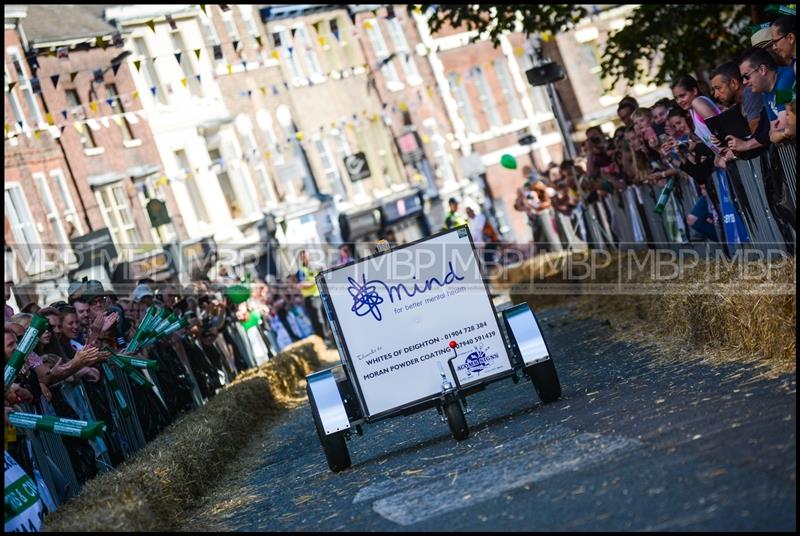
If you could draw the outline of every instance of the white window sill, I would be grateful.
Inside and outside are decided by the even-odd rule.
[[[104,147],[97,147],[95,148],[90,148],[84,149],[84,154],[87,156],[97,156],[102,154],[106,151]]]
[[[141,139],[134,139],[130,140],[123,140],[123,146],[126,148],[131,148],[140,147],[143,143]]]
[[[422,84],[423,82],[420,76],[408,76],[406,80],[409,86],[417,86]]]
[[[388,81],[386,85],[387,89],[392,92],[397,92],[402,90],[405,88],[405,84],[401,82],[397,81]]]

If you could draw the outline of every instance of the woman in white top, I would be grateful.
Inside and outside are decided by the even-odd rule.
[[[721,112],[714,102],[708,97],[702,94],[696,79],[688,75],[684,75],[673,82],[671,86],[674,98],[679,106],[684,110],[690,113],[692,120],[695,134],[706,145],[716,153],[720,153],[720,149],[711,141],[711,133],[704,120],[717,115]]]

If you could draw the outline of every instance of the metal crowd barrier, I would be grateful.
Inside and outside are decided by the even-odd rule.
[[[17,441],[25,442],[20,446],[28,452],[34,471],[31,477],[36,481],[47,511],[51,512],[80,491],[81,486],[72,465],[68,450],[59,434],[35,430],[17,429]],[[145,446],[147,442],[140,418],[144,418],[143,411],[149,411],[151,401],[139,400],[144,392],[134,386],[121,368],[107,363],[108,371],[101,371],[101,391],[111,412],[112,422],[107,423],[107,434],[120,443],[123,457],[127,459],[137,451]],[[258,331],[249,336],[237,321],[238,328],[229,329],[234,347],[233,352],[245,354],[235,357],[221,335],[214,344],[224,348],[220,353],[221,362],[213,366],[229,369],[238,358],[249,366],[258,366],[274,355],[274,349],[262,323],[250,329]],[[98,420],[82,381],[73,384],[62,383],[53,387],[61,389],[68,403],[82,420]],[[184,348],[180,344],[174,360],[192,382],[192,401],[197,408],[205,403],[197,381],[198,373],[191,364]],[[94,451],[98,473],[113,469],[106,441],[101,436],[89,443]],[[139,369],[155,386],[153,396],[158,399],[167,415],[174,415],[174,408],[168,408],[162,393],[164,379],[143,369]],[[45,401],[41,403],[20,405],[23,412],[55,415],[54,409]],[[106,378],[110,372],[123,397],[132,410],[128,416],[123,413],[120,402]],[[171,359],[162,352],[153,351],[159,360]],[[240,371],[235,367],[231,370],[216,370],[224,375]]]
[[[735,204],[741,216],[749,238],[746,248],[759,251],[766,258],[771,258],[786,253],[785,241],[768,201],[765,186],[765,169],[770,170],[765,155],[760,155],[748,160],[738,159],[728,162],[726,169],[735,199]]]

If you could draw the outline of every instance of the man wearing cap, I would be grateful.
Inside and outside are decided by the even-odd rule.
[[[457,213],[459,205],[458,198],[452,197],[448,200],[449,210],[445,216],[443,230],[448,230],[466,224],[466,221]]]

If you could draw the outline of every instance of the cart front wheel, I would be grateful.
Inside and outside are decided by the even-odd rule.
[[[557,400],[561,395],[561,387],[555,367],[551,357],[545,361],[527,367],[527,372],[542,403],[548,403]]]
[[[316,429],[329,467],[332,471],[337,472],[347,469],[352,464],[345,438],[345,431],[341,431],[330,435],[326,435],[318,414],[318,410],[312,394],[310,388],[306,388]]]
[[[443,408],[449,427],[454,438],[458,441],[468,438],[469,430],[462,408],[458,401],[445,404]]]
[[[337,472],[347,469],[351,466],[351,460],[343,431],[329,435],[320,434],[320,439],[329,467],[332,471]]]

